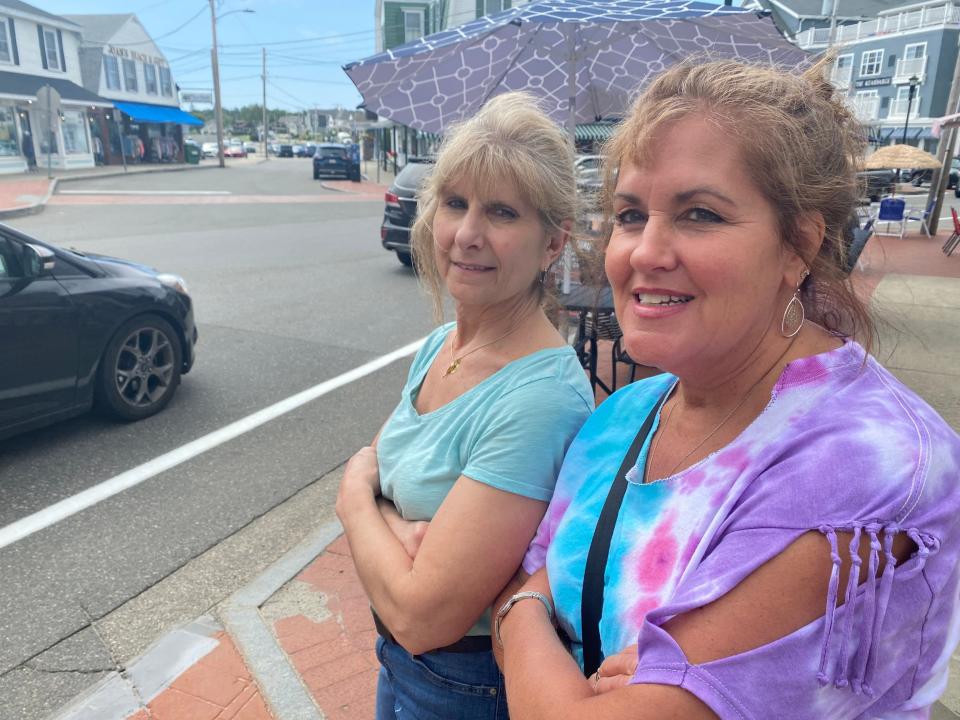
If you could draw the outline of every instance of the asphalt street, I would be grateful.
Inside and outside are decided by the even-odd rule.
[[[168,409],[137,424],[121,424],[92,415],[0,442],[0,528],[274,403],[423,337],[433,327],[428,306],[412,274],[378,244],[383,197],[349,198],[313,182],[307,160],[275,160],[240,167],[65,183],[43,214],[11,221],[12,226],[50,242],[138,261],[185,277],[194,299],[199,332],[198,359]],[[200,615],[243,584],[253,568],[265,566],[331,515],[335,489],[315,484],[373,436],[395,404],[409,361],[403,359],[12,545],[0,550],[0,720],[44,718],[109,671],[131,660],[174,623]],[[300,523],[275,523],[271,533],[220,562],[215,577],[180,584],[153,604],[148,622],[130,611],[143,597],[252,524],[299,501]],[[171,191],[219,192],[217,202],[203,202]]]

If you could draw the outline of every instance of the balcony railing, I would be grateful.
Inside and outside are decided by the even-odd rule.
[[[896,66],[896,70],[892,82],[895,84],[903,84],[908,83],[911,77],[916,76],[922,84],[925,80],[925,75],[928,57],[924,57],[907,59],[898,59]]]
[[[855,96],[851,100],[851,105],[855,115],[860,122],[867,123],[878,119],[879,113],[880,98],[876,96],[861,97]]]
[[[960,9],[951,2],[933,6],[926,6],[913,10],[889,14],[867,21],[836,27],[836,42],[841,44],[881,35],[887,35],[914,29],[941,27],[949,25],[960,25]],[[796,41],[801,48],[806,49],[826,46],[829,41],[829,28],[813,28],[797,34]]]
[[[888,118],[895,119],[905,120],[908,106],[908,99],[900,99],[891,101]],[[919,108],[919,97],[915,97],[910,105],[910,119],[915,119],[920,117]]]

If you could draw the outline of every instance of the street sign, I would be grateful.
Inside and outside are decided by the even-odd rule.
[[[45,127],[45,135],[40,147],[46,146],[48,178],[52,177],[52,153],[60,151],[53,148],[56,143],[56,130],[59,126],[59,116],[61,101],[60,95],[52,86],[45,85],[37,91],[37,110],[40,129]]]
[[[48,85],[45,85],[37,91],[37,110],[41,113],[55,114],[60,112],[61,98],[59,93],[52,87]]]
[[[181,102],[188,103],[213,104],[213,97],[211,92],[189,92],[185,91],[180,93]]]

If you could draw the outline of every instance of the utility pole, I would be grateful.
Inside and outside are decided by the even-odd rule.
[[[957,134],[956,128],[942,129],[938,147],[937,156],[941,163],[941,169],[934,172],[927,201],[928,207],[932,201],[934,205],[928,217],[928,228],[931,235],[936,234],[939,221],[943,206],[943,197],[948,183],[955,141]],[[950,93],[946,109],[946,115],[956,113],[960,99],[960,52],[958,52]]]
[[[830,19],[828,49],[831,49],[834,45],[836,41],[837,19],[837,15],[839,0],[833,0]]]
[[[265,161],[268,157],[267,147],[268,141],[268,120],[266,90],[266,80],[267,76],[266,72],[267,52],[265,46],[262,50],[262,100],[263,104],[262,111],[262,115],[263,129],[262,133],[263,157]]]
[[[218,61],[217,30],[217,22],[215,4],[215,0],[209,0],[212,30],[212,40],[211,57],[214,89],[215,113],[219,167],[225,168],[223,137],[223,121],[221,95]]]

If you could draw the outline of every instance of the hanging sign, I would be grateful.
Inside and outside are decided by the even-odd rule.
[[[892,76],[886,76],[884,77],[869,78],[859,79],[854,82],[854,88],[866,88],[892,85]]]

